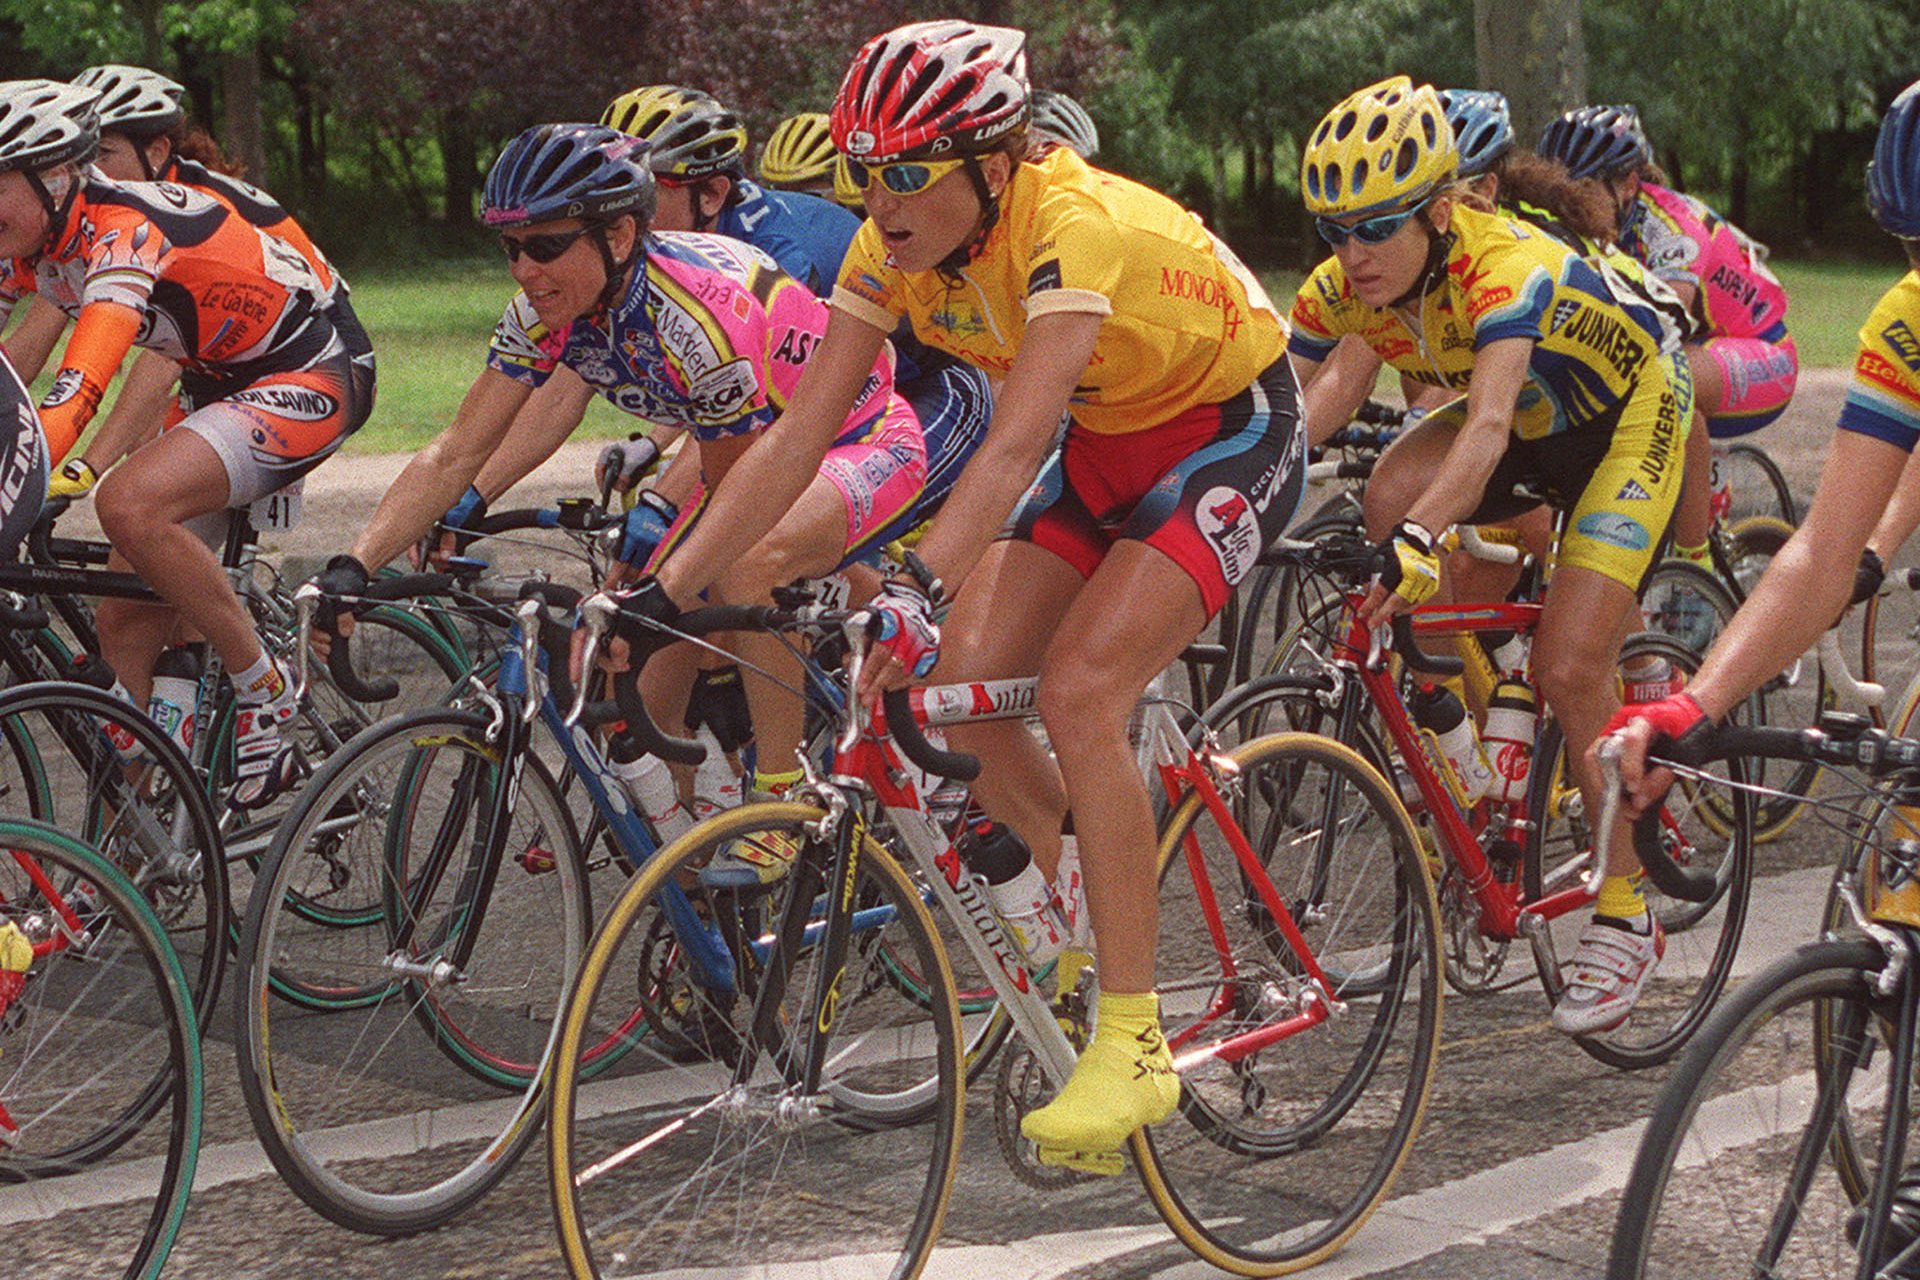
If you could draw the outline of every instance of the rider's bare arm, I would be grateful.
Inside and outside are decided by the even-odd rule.
[[[685,606],[758,542],[792,506],[812,480],[873,368],[887,333],[836,308],[830,312],[826,332],[810,356],[788,408],[729,473],[728,483],[715,487],[704,515],[692,535],[668,557],[657,573],[662,587],[673,600]]]
[[[83,459],[95,473],[102,473],[160,431],[168,411],[172,390],[180,375],[179,365],[154,351],[143,350],[131,365],[112,409],[82,453]]]
[[[21,319],[0,345],[20,376],[23,383],[30,384],[43,370],[66,327],[67,317],[57,306],[36,295],[31,297]]]
[[[492,369],[484,370],[468,392],[451,425],[410,460],[353,546],[352,553],[366,567],[378,568],[400,554],[427,531],[468,488],[509,430],[532,391],[528,386]]]
[[[1507,448],[1515,407],[1529,367],[1534,345],[1529,338],[1503,338],[1487,344],[1476,353],[1464,422],[1429,486],[1408,512],[1406,519],[1436,533],[1471,514],[1481,501],[1487,483]]]
[[[594,393],[592,388],[567,366],[556,366],[545,382],[530,395],[501,442],[480,471],[473,484],[490,504],[554,454],[577,427]]]
[[[1891,501],[1867,544],[1888,565],[1920,524],[1920,462],[1909,456]]]
[[[1295,372],[1303,387],[1303,414],[1310,446],[1317,446],[1348,423],[1373,390],[1381,364],[1379,357],[1365,342],[1349,334],[1341,340],[1325,361],[1313,362],[1296,353],[1291,356]]]
[[[986,436],[915,551],[953,594],[987,546],[994,540],[1047,457],[1063,411],[1093,355],[1103,317],[1093,312],[1048,312],[1032,319],[995,405]]]
[[[1821,481],[1806,519],[1769,566],[1759,584],[1714,645],[1688,692],[1709,716],[1718,719],[1809,649],[1840,613],[1849,600],[1859,555],[1901,477],[1908,456],[1894,444],[1855,431],[1835,431]]]

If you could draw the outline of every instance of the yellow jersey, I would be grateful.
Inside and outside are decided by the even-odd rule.
[[[1089,166],[1073,151],[1061,147],[1039,161],[1018,165],[1001,199],[1001,214],[973,260],[952,277],[934,270],[906,272],[893,265],[875,223],[865,222],[844,260],[831,305],[888,332],[905,315],[921,342],[1002,377],[1016,360],[1028,319],[1058,311],[1104,316],[1091,360],[1069,402],[1074,420],[1096,434],[1125,434],[1156,426],[1197,405],[1229,401],[1282,355],[1286,324],[1256,279],[1195,215],[1145,186]]]
[[[1587,261],[1549,233],[1520,221],[1456,204],[1452,214],[1445,282],[1423,297],[1415,325],[1392,308],[1372,308],[1355,295],[1336,257],[1322,263],[1300,288],[1292,314],[1291,352],[1316,361],[1326,358],[1343,335],[1357,333],[1382,360],[1415,382],[1467,391],[1478,349],[1502,338],[1523,337],[1535,342],[1528,378],[1518,398],[1512,431],[1526,441],[1574,430],[1611,430],[1646,371],[1659,368],[1664,326],[1654,306],[1603,262]]]
[[[1920,271],[1910,271],[1882,296],[1859,333],[1860,347],[1838,424],[1839,428],[1881,438],[1911,453],[1920,435]]]

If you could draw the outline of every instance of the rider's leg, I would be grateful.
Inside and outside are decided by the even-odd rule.
[[[1363,513],[1368,538],[1376,542],[1385,539],[1432,482],[1433,477],[1457,435],[1457,428],[1448,422],[1425,421],[1393,442],[1380,457],[1363,493]]]
[[[991,545],[965,580],[943,629],[941,659],[928,679],[939,683],[1029,677],[1039,671],[1047,646],[1084,583],[1081,572],[1052,552],[1027,542],[1004,540]],[[979,756],[982,771],[971,787],[972,795],[992,817],[1009,825],[1025,839],[1042,871],[1051,878],[1058,862],[1061,825],[1067,811],[1067,794],[1057,765],[1021,720],[1003,720],[951,725],[946,732],[952,749]]]
[[[1726,395],[1726,384],[1720,365],[1704,347],[1689,344],[1684,350],[1695,388],[1695,417],[1687,442],[1683,486],[1673,522],[1674,545],[1677,553],[1690,558],[1700,558],[1695,554],[1707,545],[1711,524],[1711,485],[1712,445],[1706,419],[1718,411]]]
[[[154,666],[178,627],[178,612],[170,605],[103,597],[95,611],[101,654],[138,706],[144,707],[150,695]],[[116,552],[109,558],[108,569],[118,571],[133,571],[129,562]]]

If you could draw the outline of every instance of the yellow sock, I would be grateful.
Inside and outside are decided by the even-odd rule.
[[[1636,920],[1648,914],[1643,889],[1644,872],[1636,872],[1630,875],[1608,875],[1604,879],[1595,903],[1595,915],[1622,920]]]
[[[1690,547],[1679,544],[1676,539],[1674,546],[1674,554],[1678,557],[1704,567],[1711,567],[1711,558],[1709,544],[1703,543],[1696,547]]]
[[[781,772],[767,772],[755,769],[752,790],[768,795],[783,796],[795,785],[801,781],[804,775],[800,770]]]
[[[1176,1109],[1180,1085],[1158,1019],[1157,994],[1100,994],[1092,1039],[1065,1086],[1053,1101],[1023,1117],[1021,1135],[1040,1146],[1040,1161],[1104,1173],[1120,1172],[1119,1150],[1133,1131],[1164,1119]]]

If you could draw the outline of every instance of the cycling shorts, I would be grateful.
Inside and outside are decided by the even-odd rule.
[[[1532,440],[1512,439],[1489,481],[1480,505],[1463,523],[1493,523],[1512,518],[1544,501],[1558,511],[1571,511],[1557,555],[1560,565],[1578,565],[1613,579],[1636,593],[1668,528],[1679,493],[1686,436],[1692,420],[1693,391],[1690,371],[1684,359],[1660,356],[1664,377],[1643,376],[1624,405],[1612,431],[1571,432]]]
[[[370,414],[373,384],[371,369],[355,366],[351,353],[336,348],[336,353],[306,369],[265,374],[238,387],[190,375],[182,379],[181,406],[184,413],[176,428],[194,432],[211,445],[223,463],[229,483],[228,507],[243,507],[294,482],[328,458]]]
[[[1760,337],[1711,337],[1701,344],[1703,351],[1718,367],[1724,389],[1721,408],[1707,419],[1709,434],[1716,439],[1731,438],[1757,431],[1779,417],[1793,396],[1798,372],[1797,348],[1790,337],[1771,342]]]
[[[1160,424],[1123,435],[1093,433],[1076,422],[1019,505],[1004,537],[1030,542],[1056,554],[1089,579],[1116,541],[1141,541],[1169,556],[1194,580],[1209,618],[1217,612],[1269,543],[1292,521],[1304,487],[1305,438],[1292,369],[1283,355],[1242,392],[1225,402],[1193,407]]]
[[[846,515],[846,535],[840,561],[831,567],[821,567],[814,576],[822,576],[857,561],[898,534],[891,531],[902,527],[926,484],[928,466],[924,439],[910,407],[896,394],[890,407],[856,438],[836,443],[824,456],[814,483],[827,482],[840,494]],[[703,482],[682,510],[648,564],[651,571],[693,531],[707,504],[708,488]]]

